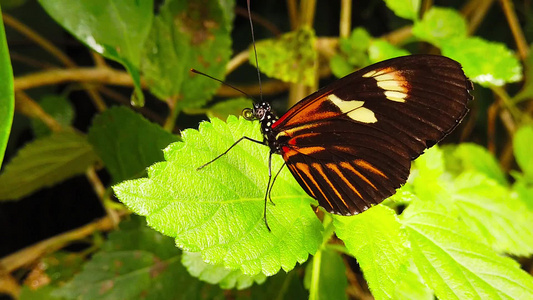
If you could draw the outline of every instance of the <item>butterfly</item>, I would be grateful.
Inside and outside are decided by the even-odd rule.
[[[242,140],[265,144],[270,148],[269,163],[269,178],[265,200],[264,216],[266,225],[266,202],[279,171],[272,182],[271,157],[275,154],[281,155],[291,173],[308,195],[317,200],[320,206],[330,213],[347,216],[361,213],[394,194],[396,190],[406,182],[410,172],[411,162],[457,127],[468,112],[467,104],[472,98],[473,84],[465,75],[459,63],[447,57],[435,55],[411,55],[386,60],[361,69],[326,86],[303,99],[278,118],[267,102],[256,103],[250,108],[243,110],[243,115],[247,120],[259,120],[264,139],[260,141],[245,136],[238,140],[226,151],[200,168],[205,166],[224,155]]]

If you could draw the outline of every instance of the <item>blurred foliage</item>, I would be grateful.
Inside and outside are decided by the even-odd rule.
[[[0,217],[5,219],[32,211],[44,192],[51,198],[49,210],[65,210],[65,219],[79,203],[77,185],[68,199],[58,199],[58,190],[73,179],[85,177],[93,189],[92,202],[104,207],[106,218],[49,239],[24,251],[43,251],[34,256],[19,251],[0,260],[0,291],[24,299],[338,299],[373,297],[377,299],[532,299],[533,209],[533,159],[529,149],[533,143],[533,58],[529,46],[533,23],[533,8],[528,1],[444,1],[388,0],[354,1],[351,10],[338,3],[318,1],[312,10],[304,0],[288,14],[285,3],[252,2],[252,9],[259,67],[266,76],[260,96],[245,1],[224,0],[106,1],[70,0],[68,5],[52,0],[1,1],[8,45],[4,44],[4,29],[0,27],[0,96],[0,141],[9,141],[0,176]],[[234,116],[254,103],[239,91],[267,101],[282,113],[304,85],[315,88],[372,63],[415,53],[441,54],[459,61],[476,86],[470,114],[444,144],[430,149],[414,162],[410,179],[394,196],[365,213],[350,217],[332,216],[314,207],[316,200],[310,199],[285,167],[278,176],[266,214],[272,231],[268,231],[263,220],[264,194],[268,178],[268,147],[243,141],[215,163],[198,172],[197,168],[217,156],[243,136],[261,140],[260,125]],[[5,230],[25,237],[32,225],[14,226],[5,222]],[[193,68],[228,83],[231,87],[189,71]],[[280,156],[272,157],[273,172],[284,164]],[[0,235],[0,246],[11,244]],[[11,112],[14,106],[17,110],[11,126]],[[338,17],[342,13],[352,17],[350,21]]]

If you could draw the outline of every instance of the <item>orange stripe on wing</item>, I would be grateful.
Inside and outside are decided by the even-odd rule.
[[[348,205],[345,201],[342,196],[336,188],[334,184],[330,181],[329,177],[327,176],[322,168],[322,165],[318,163],[313,163],[312,165],[320,174],[337,196],[343,203],[349,211],[349,207]],[[331,203],[326,197],[326,200],[330,205],[334,210],[333,206],[331,206]]]
[[[348,187],[362,199],[363,199],[362,195],[360,193],[357,188],[355,188],[352,184],[344,175],[339,168],[337,164],[331,163],[330,163],[326,165],[328,168],[332,170],[345,182]]]
[[[347,162],[341,162],[340,165],[343,168],[352,172],[362,179],[364,181],[374,188],[376,191],[377,189],[377,187],[371,182],[370,182],[368,178],[355,169],[352,165]]]
[[[308,164],[302,163],[296,163],[296,167],[297,171],[301,171],[311,180],[313,184],[319,191],[322,195],[323,197],[328,203],[332,209],[334,209],[333,205],[331,203],[324,192],[320,187],[320,186],[313,176],[310,172],[310,168]],[[312,191],[307,183],[305,183],[305,180],[302,180],[306,185],[311,192],[313,192]],[[303,179],[302,175],[300,177]]]
[[[385,178],[389,178],[381,171],[365,160],[359,159],[358,159],[354,161],[355,164],[371,172],[379,175]]]
[[[328,94],[324,94],[308,103],[303,106],[295,106],[296,110],[290,110],[273,124],[272,127],[274,129],[284,122],[283,126],[288,127],[305,125],[311,122],[324,119],[335,117],[340,115],[338,111],[333,111],[322,106],[327,99]]]

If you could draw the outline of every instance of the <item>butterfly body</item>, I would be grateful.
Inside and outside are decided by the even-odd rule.
[[[389,60],[369,66],[338,80],[303,99],[278,119],[267,102],[258,103],[251,109],[245,110],[245,118],[259,120],[264,138],[263,143],[269,146],[272,153],[282,155],[288,168],[304,190],[329,212],[341,215],[352,215],[362,212],[395,193],[396,189],[405,183],[409,174],[411,162],[425,150],[441,140],[459,124],[468,111],[467,104],[471,98],[472,84],[464,74],[459,63],[443,56],[425,55],[413,55]]]

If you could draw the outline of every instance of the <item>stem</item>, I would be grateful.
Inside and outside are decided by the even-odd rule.
[[[499,0],[510,27],[512,33],[515,40],[520,58],[522,61],[526,59],[528,55],[529,49],[528,45],[523,32],[518,21],[512,2],[508,0]]]
[[[319,285],[321,270],[321,264],[322,260],[321,259],[322,253],[326,247],[326,245],[333,235],[334,233],[333,219],[329,214],[325,214],[324,217],[323,224],[325,227],[322,244],[317,252],[313,257],[313,261],[310,290],[310,294],[309,299],[314,300],[319,299],[318,290],[319,292]]]
[[[313,27],[314,17],[315,17],[316,5],[316,0],[301,0],[300,5],[300,12],[301,10],[300,18],[298,26],[300,28],[303,26],[307,26],[311,28]]]
[[[315,300],[319,299],[318,290],[319,292],[319,287],[320,271],[321,263],[322,249],[319,249],[313,258],[312,275],[310,287],[309,292],[309,299],[311,300]]]
[[[176,98],[178,97],[174,97],[167,99],[167,103],[170,109],[169,115],[167,117],[163,126],[163,128],[169,132],[172,132],[175,126],[175,123],[179,114],[181,110],[180,106],[178,105],[179,101],[180,100]]]
[[[226,75],[231,73],[237,68],[241,65],[249,61],[249,50],[247,49],[241,52],[233,57],[228,63],[226,66],[226,70],[225,73]]]
[[[341,6],[340,23],[339,30],[340,34],[339,34],[341,38],[345,38],[349,37],[351,29],[351,24],[352,4],[352,0],[341,0]]]
[[[42,241],[11,254],[0,259],[0,270],[9,273],[22,267],[30,265],[42,257],[48,254],[56,251],[71,243],[73,241],[79,240],[91,235],[96,231],[108,231],[114,229],[114,225],[111,219],[107,216],[88,224]],[[119,212],[120,217],[125,216],[126,212]]]
[[[109,68],[71,68],[73,69],[45,70],[47,71],[38,72],[28,75],[16,77],[14,80],[14,90],[17,91],[24,90],[49,85],[55,85],[70,82],[93,82],[125,86],[133,86],[133,81],[131,77],[127,72],[119,71]]]
[[[106,188],[102,183],[95,170],[94,166],[90,166],[86,172],[86,176],[96,194],[99,199],[102,206],[105,210],[108,216],[116,228],[120,220],[120,219],[116,211],[109,207],[106,203]]]
[[[8,14],[3,13],[3,20],[5,24],[11,27],[37,44],[46,51],[55,57],[63,64],[68,67],[76,67],[75,63],[65,54],[58,48],[46,39],[44,38],[36,32]]]
[[[62,130],[62,126],[51,116],[43,110],[39,104],[37,103],[25,93],[21,91],[15,92],[15,109],[19,112],[31,118],[35,118],[40,120],[51,130],[55,132]]]
[[[291,30],[295,30],[298,26],[299,22],[299,17],[297,9],[297,5],[296,0],[287,0],[287,5],[289,16],[290,24],[291,26]]]

